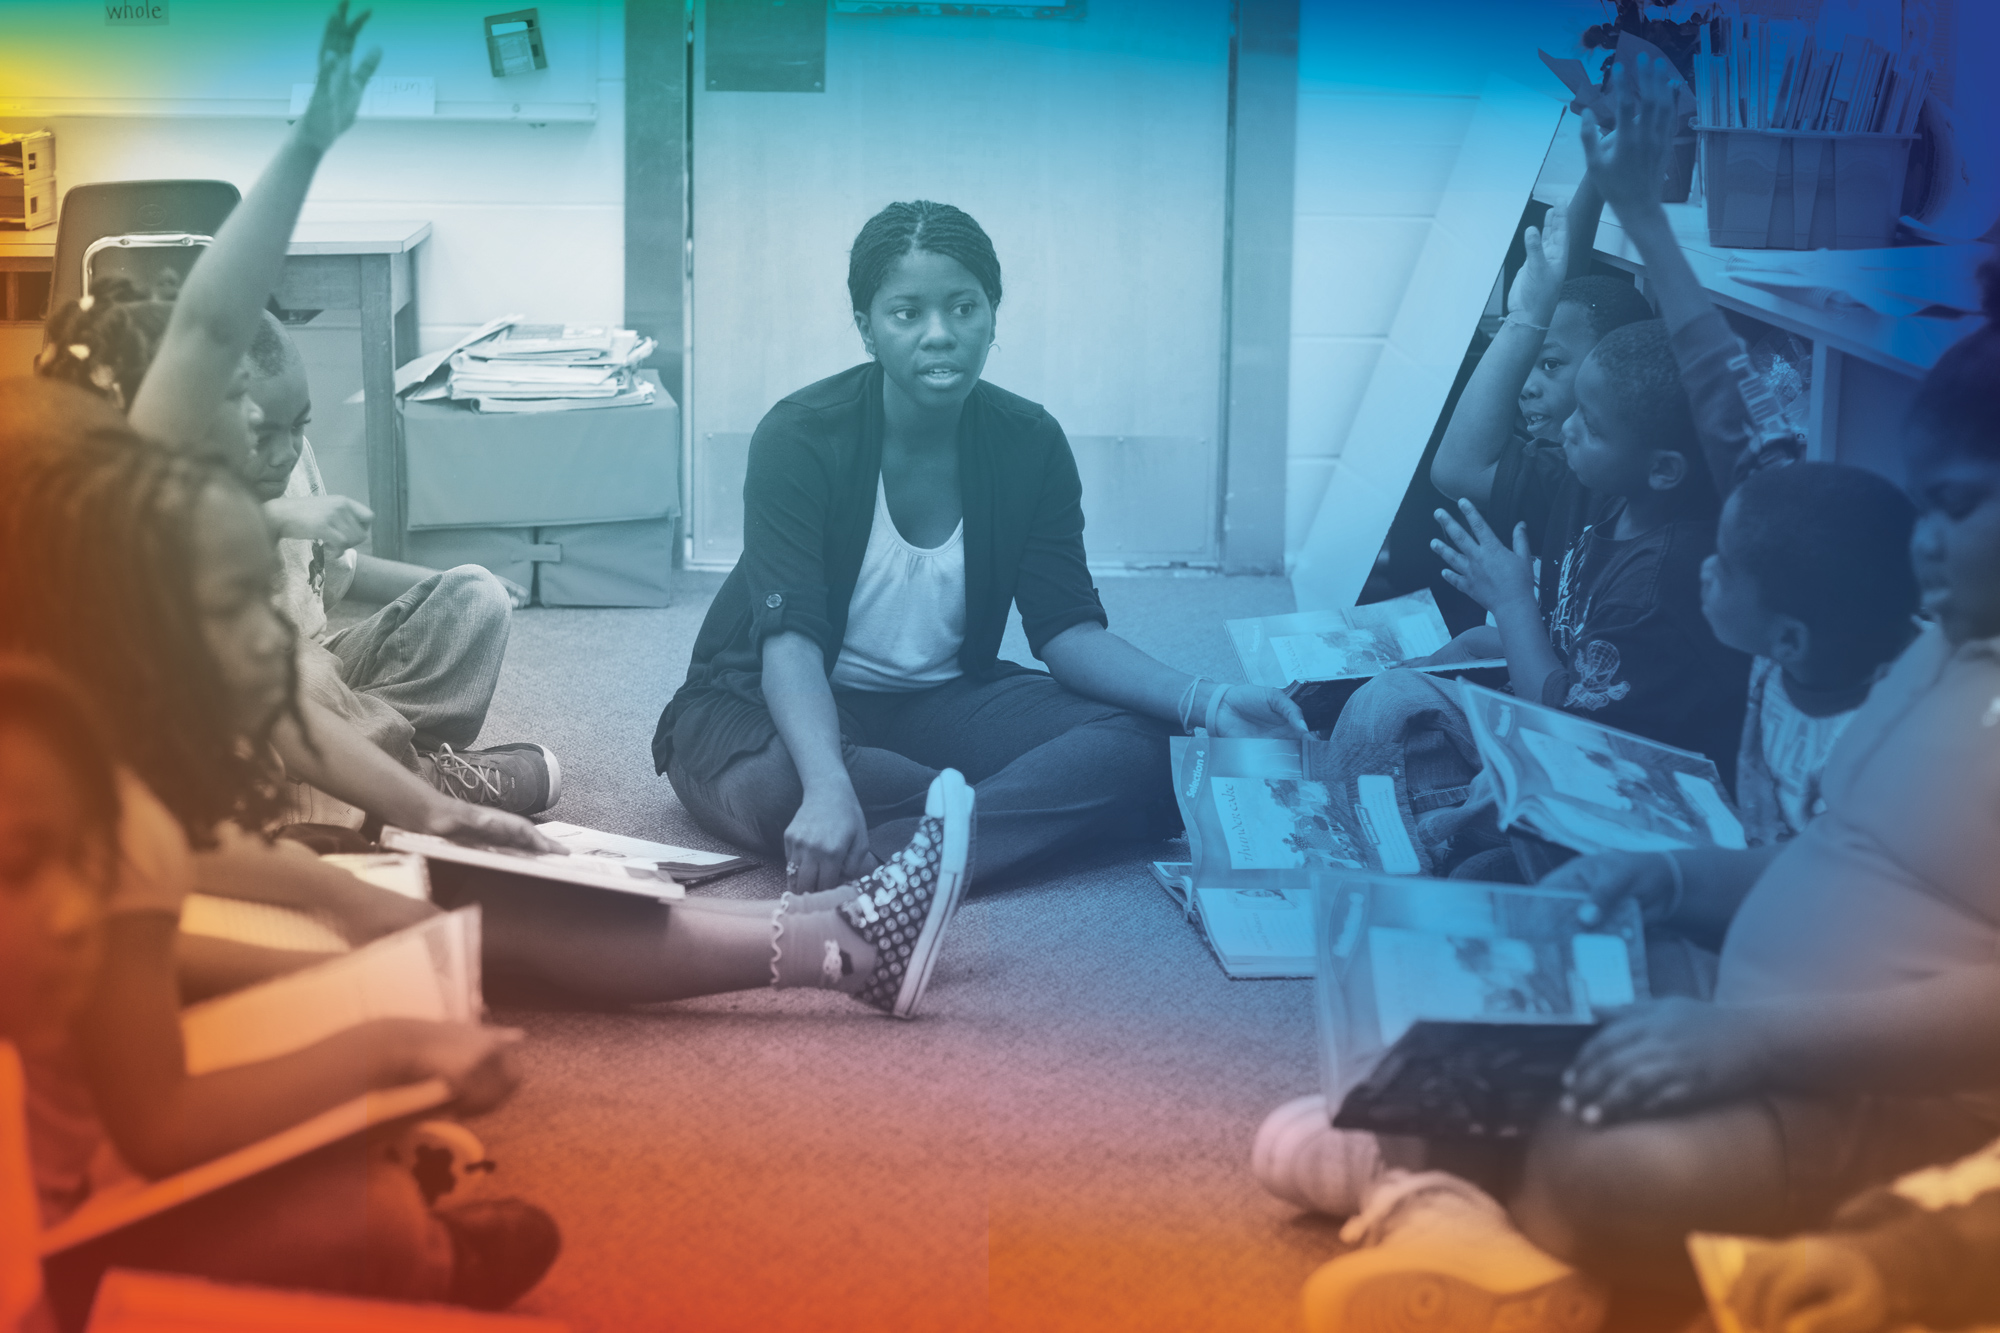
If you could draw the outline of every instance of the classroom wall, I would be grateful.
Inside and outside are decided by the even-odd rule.
[[[1285,551],[1294,557],[1311,526],[1454,166],[1481,87],[1493,73],[1560,95],[1560,87],[1535,56],[1538,45],[1557,55],[1581,54],[1576,38],[1606,13],[1594,0],[1546,0],[1535,5],[1364,6],[1345,0],[1303,0],[1300,29]]]
[[[418,253],[418,309],[422,347],[438,347],[501,312],[519,312],[535,320],[618,323],[624,303],[624,13],[622,0],[597,3],[597,121],[532,127],[520,123],[456,121],[362,121],[327,155],[303,214],[312,219],[425,219],[434,233]],[[227,179],[247,191],[288,130],[283,119],[77,116],[26,121],[0,120],[0,129],[47,125],[57,133],[58,181],[63,188],[116,179],[190,177]],[[360,387],[353,318],[327,315],[299,332],[314,375],[314,443],[331,486],[365,496],[359,408],[341,401]],[[384,69],[422,69],[421,57],[385,51]]]

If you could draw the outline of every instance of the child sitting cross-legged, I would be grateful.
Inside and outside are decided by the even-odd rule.
[[[1804,462],[1762,470],[1740,483],[1722,510],[1715,551],[1703,570],[1703,611],[1720,641],[1755,656],[1736,774],[1736,796],[1748,839],[1754,847],[1795,837],[1822,807],[1821,778],[1833,746],[1874,683],[1914,635],[1919,590],[1906,557],[1916,512],[1906,496],[1886,479],[1862,469],[1826,463]]]
[[[512,606],[526,603],[527,592],[475,564],[438,571],[359,552],[372,522],[371,510],[348,497],[328,494],[305,430],[313,410],[304,360],[281,323],[267,312],[250,351],[250,397],[260,409],[250,483],[280,541],[281,604],[299,633],[300,688],[316,705],[349,722],[379,748],[450,796],[528,816],[549,808],[560,799],[561,769],[548,747],[522,741],[471,750],[485,720],[506,648]],[[383,608],[359,623],[329,634],[328,611],[350,596]]]

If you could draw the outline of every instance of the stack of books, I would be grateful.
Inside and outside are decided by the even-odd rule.
[[[56,185],[54,173],[53,136],[44,130],[31,133],[12,135],[0,133],[0,230],[30,230],[52,225],[56,220]]]
[[[630,330],[600,326],[537,325],[513,322],[453,350],[449,357],[450,376],[415,393],[417,400],[446,399],[471,402],[482,413],[529,413],[649,405],[656,389],[636,373],[658,344]]]

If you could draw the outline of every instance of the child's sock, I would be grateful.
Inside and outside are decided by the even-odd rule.
[[[800,988],[836,989],[850,993],[860,990],[874,972],[878,952],[834,910],[798,911],[799,898],[787,894],[773,914],[771,979],[774,988]]]

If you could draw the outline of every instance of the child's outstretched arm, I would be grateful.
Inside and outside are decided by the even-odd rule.
[[[1442,438],[1431,469],[1431,482],[1450,499],[1468,499],[1483,509],[1489,506],[1498,463],[1514,429],[1522,390],[1539,354],[1559,300],[1569,254],[1566,214],[1551,209],[1541,229],[1530,227],[1526,233],[1526,260],[1510,291],[1508,316],[1466,383]]]
[[[1581,135],[1591,183],[1615,211],[1643,261],[1687,389],[1708,471],[1723,496],[1755,459],[1761,436],[1741,386],[1750,366],[1741,343],[1699,281],[1677,241],[1660,198],[1660,180],[1672,149],[1675,83],[1670,66],[1643,54],[1629,65],[1621,60],[1612,71],[1614,132],[1609,138],[1596,118],[1586,116]]]
[[[348,0],[342,0],[326,27],[319,55],[317,80],[310,103],[255,186],[220,229],[214,244],[198,259],[180,293],[159,350],[132,404],[128,417],[139,432],[174,447],[190,447],[203,443],[258,329],[261,315],[278,281],[296,219],[323,154],[355,120],[363,90],[381,56],[373,50],[356,65],[352,60],[355,38],[369,15],[348,21]]]
[[[1587,174],[1578,185],[1565,211],[1568,235],[1568,258],[1565,275],[1567,279],[1588,276],[1592,268],[1596,238],[1605,202],[1594,180]]]

